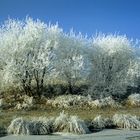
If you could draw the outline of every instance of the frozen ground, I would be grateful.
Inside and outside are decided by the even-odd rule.
[[[0,138],[0,140],[47,140],[45,139],[50,140],[93,140],[91,139],[96,140],[140,140],[140,131],[136,131],[122,130],[117,130],[107,129],[109,130],[105,130],[95,133],[83,135],[77,135],[61,133],[57,133],[53,135],[37,136],[33,135],[27,136],[17,136],[11,135],[3,137]]]

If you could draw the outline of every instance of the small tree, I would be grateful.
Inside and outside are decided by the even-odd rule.
[[[9,26],[8,31],[9,32],[5,31],[3,35],[7,34],[8,39],[12,33],[13,38],[10,39],[11,42],[5,43],[5,39],[3,41],[4,46],[3,49],[7,55],[8,51],[9,53],[11,57],[10,59],[6,59],[6,66],[4,70],[5,72],[4,76],[6,81],[7,80],[15,84],[25,91],[26,94],[32,95],[35,93],[40,97],[43,91],[44,85],[44,81],[47,77],[53,68],[52,63],[54,55],[53,50],[57,43],[57,38],[61,32],[61,28],[60,30],[57,25],[55,26],[47,25],[39,21],[33,21],[33,20],[29,18],[27,19],[26,19],[25,23],[19,24],[20,28],[17,29],[17,25],[15,25],[19,22],[12,21],[8,22],[9,23],[5,26],[4,30],[7,30],[7,26],[8,28]],[[11,49],[10,53],[8,50],[9,45]],[[35,87],[36,91],[33,91]],[[17,31],[18,29],[18,33],[17,35]]]
[[[60,39],[60,42],[58,43],[58,47],[56,51],[56,58],[55,65],[55,69],[58,74],[58,79],[60,79],[66,83],[67,83],[68,87],[68,92],[69,94],[73,94],[74,92],[74,88],[78,82],[84,81],[84,59],[83,50],[87,43],[87,40],[80,35],[76,36],[75,33],[71,32],[70,34],[63,34]]]
[[[106,36],[104,35],[100,35],[94,38],[93,39],[93,46],[90,50],[89,53],[91,64],[91,71],[89,77],[90,84],[90,88],[89,92],[94,95],[102,97],[111,95],[120,96],[126,93],[127,85],[127,74],[130,64],[133,59],[133,53],[131,43],[125,36],[116,36],[110,35]]]

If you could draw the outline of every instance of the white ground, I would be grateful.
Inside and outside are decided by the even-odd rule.
[[[91,139],[96,140],[140,140],[140,131],[136,131],[122,130],[115,130],[109,129],[111,130],[107,129],[109,130],[105,130],[98,132],[90,134],[82,135],[77,135],[61,133],[56,134],[52,135],[38,136],[34,136],[36,135],[32,136],[31,135],[29,136],[17,136],[11,135],[3,137],[0,138],[0,140],[93,140]]]

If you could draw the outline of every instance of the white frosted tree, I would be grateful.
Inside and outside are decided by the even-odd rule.
[[[101,97],[113,95],[118,96],[118,97],[125,94],[126,93],[127,85],[127,73],[131,62],[134,58],[133,54],[133,50],[131,42],[125,36],[111,35],[99,35],[94,38],[93,39],[93,47],[89,49],[89,55],[91,63],[90,64],[91,71],[89,76],[90,88],[89,92],[95,96]]]
[[[79,84],[82,80],[82,83],[85,79],[84,75],[85,65],[84,51],[83,51],[88,43],[87,39],[80,34],[76,35],[75,34],[72,30],[70,33],[71,34],[63,34],[60,39],[56,52],[56,58],[55,65],[55,69],[58,74],[58,78],[62,81],[66,83],[68,88],[68,93],[73,94],[74,90],[74,88],[79,81]]]
[[[32,95],[34,91],[33,92],[33,88],[35,88],[35,93],[39,96],[41,96],[44,84],[44,81],[47,77],[53,68],[52,63],[54,55],[53,50],[56,46],[57,42],[57,38],[61,33],[61,29],[59,29],[57,25],[47,25],[39,21],[40,20],[34,21],[28,17],[24,22],[18,23],[17,21],[11,20],[7,23],[3,29],[4,30],[2,35],[3,37],[1,43],[3,51],[5,54],[4,58],[6,58],[6,65],[4,69],[4,78],[5,82],[9,82],[5,84],[14,84],[19,87],[23,89],[26,93],[27,94]],[[8,38],[5,40],[4,36]],[[19,28],[16,27],[19,26]],[[6,56],[8,55],[9,57]]]

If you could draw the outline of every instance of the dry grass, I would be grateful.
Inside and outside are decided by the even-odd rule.
[[[95,117],[91,123],[92,127],[95,129],[101,129],[105,128],[105,119],[100,115],[99,115]]]
[[[127,129],[136,129],[140,130],[140,121],[136,116],[128,114],[115,114],[113,117],[113,122],[117,127]]]
[[[130,94],[132,95],[128,96],[128,98],[126,102],[126,103],[128,106],[132,106],[133,108],[133,106],[138,107],[140,107],[140,94]]]
[[[64,114],[64,112],[60,113],[60,115],[58,117],[57,116],[54,122],[54,131],[59,132],[66,132],[78,134],[84,134],[89,133],[89,128],[88,130],[87,126],[84,121],[80,119],[76,116],[69,116],[68,114]]]
[[[20,110],[28,110],[32,109],[34,104],[35,104],[35,102],[33,98],[34,97],[30,97],[26,95],[25,95],[20,98],[24,101],[21,103],[17,103],[15,107],[15,109]]]
[[[53,123],[52,122],[52,118],[50,121],[49,119],[40,117],[41,118],[33,118],[32,120],[23,118],[22,117],[18,117],[20,118],[17,118],[11,121],[11,123],[8,128],[8,132],[9,134],[22,135],[42,135],[51,134],[52,132],[52,127]]]
[[[20,135],[18,134],[25,135],[29,135],[29,123],[27,121],[20,117],[21,118],[17,118],[13,120],[12,121],[9,127],[8,128],[8,133],[13,134]]]
[[[93,100],[90,96],[85,97],[87,96],[75,95],[62,95],[60,96],[59,96],[54,99],[48,100],[46,101],[46,105],[49,106],[60,108],[67,108],[65,109],[70,108],[77,107],[81,108],[85,107],[90,108],[104,108],[108,107],[113,108],[119,108],[121,107],[119,103],[118,103],[114,100],[110,96],[105,98]]]
[[[75,95],[62,95],[55,98],[56,99],[47,100],[46,105],[50,105],[54,107],[61,108],[69,108],[75,106],[81,107],[84,106],[88,105],[88,102],[91,101],[91,98],[85,97],[87,96]]]

